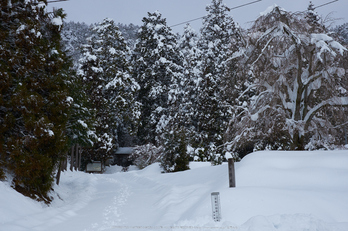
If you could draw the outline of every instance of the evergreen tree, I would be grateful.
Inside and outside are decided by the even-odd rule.
[[[310,25],[310,33],[320,33],[324,32],[324,28],[321,24],[320,26],[320,19],[319,15],[315,12],[315,8],[313,3],[310,1],[309,5],[307,9],[306,16],[305,16],[307,20],[308,25]]]
[[[66,82],[69,76],[70,63],[61,48],[60,32],[64,15],[61,9],[50,13],[46,12],[46,1],[34,1],[14,0],[1,2],[1,48],[1,77],[1,125],[1,159],[6,163],[6,167],[13,175],[13,188],[31,197],[49,201],[47,194],[51,189],[53,181],[53,173],[59,160],[65,154],[67,138],[65,134],[67,120],[71,101],[69,100]]]
[[[200,74],[199,66],[200,62],[201,52],[198,48],[198,35],[188,23],[185,28],[182,36],[179,42],[179,48],[182,54],[183,58],[183,77],[181,81],[181,94],[179,108],[175,110],[179,113],[178,114],[179,118],[174,119],[179,122],[183,125],[181,127],[185,129],[186,133],[189,137],[194,136],[193,117],[195,108],[193,108],[193,105],[199,92],[196,92],[196,87],[199,82]]]
[[[176,100],[175,93],[177,89],[178,80],[182,74],[182,60],[177,47],[176,37],[170,28],[167,26],[166,21],[158,11],[153,13],[148,13],[148,17],[143,17],[143,24],[139,32],[139,37],[136,43],[133,58],[133,69],[134,77],[138,82],[140,87],[138,99],[141,104],[141,116],[138,134],[140,144],[146,144],[151,143],[159,146],[159,135],[163,132],[168,120],[168,106],[171,102]]]
[[[75,68],[77,69],[79,62],[79,61],[82,57],[82,50],[83,52],[82,45],[83,45],[87,43],[87,38],[91,37],[93,32],[87,24],[83,23],[70,21],[71,22],[64,22],[62,32],[62,40],[64,48],[64,49],[69,56],[71,56],[74,63]]]
[[[237,49],[239,34],[236,25],[233,20],[232,17],[228,16],[229,8],[223,4],[222,0],[213,0],[211,4],[206,7],[207,13],[203,20],[203,26],[201,29],[201,38],[198,43],[198,47],[201,53],[199,67],[199,74],[194,91],[197,92],[193,106],[194,113],[193,117],[193,121],[196,131],[195,139],[193,145],[196,150],[196,159],[203,161],[210,161],[214,163],[221,163],[223,156],[223,134],[226,128],[231,115],[231,104],[226,96],[226,90],[227,82],[226,78],[228,68],[234,68],[230,66],[229,60]]]
[[[178,128],[173,129],[173,126],[171,126],[172,131],[164,133],[162,138],[163,146],[163,155],[161,159],[161,166],[165,172],[171,172],[184,171],[189,169],[189,154],[187,149],[188,145],[188,140],[184,129],[181,130]]]
[[[89,43],[85,46],[82,60],[80,73],[83,77],[84,82],[86,86],[86,92],[89,97],[88,104],[92,111],[93,117],[95,121],[94,126],[97,140],[90,149],[86,148],[84,151],[85,158],[92,160],[98,160],[105,161],[118,146],[118,139],[117,134],[120,127],[125,126],[126,123],[131,124],[136,121],[139,114],[137,104],[134,100],[134,95],[138,88],[137,84],[130,75],[130,69],[127,57],[129,56],[129,50],[121,34],[113,21],[109,19],[105,19],[104,21],[94,26],[93,29],[94,33],[89,39]]]
[[[333,29],[333,31],[340,41],[340,42],[346,46],[348,46],[348,23],[345,23]]]
[[[91,26],[84,23],[71,21],[69,22],[64,22],[62,32],[62,37],[64,48],[68,55],[72,57],[74,63],[76,68],[78,67],[79,61],[82,57],[83,50],[82,46],[87,43],[87,39],[97,32],[95,30],[91,30]],[[116,25],[124,38],[124,40],[128,47],[133,48],[134,45],[137,38],[137,32],[140,27],[136,25],[130,24],[128,25],[120,23]]]
[[[10,29],[11,24],[10,17],[10,7],[8,2],[2,1],[0,4],[1,8],[0,13],[1,20],[0,27],[0,171],[1,179],[3,178],[4,174],[3,168],[5,168],[6,158],[7,160],[8,153],[6,153],[7,145],[6,141],[9,134],[7,134],[8,130],[9,120],[8,111],[11,107],[9,103],[11,96],[13,80],[10,70],[11,69],[8,63],[10,55],[12,55],[10,50],[11,46],[10,42],[8,39],[11,32]]]
[[[134,46],[137,39],[138,33],[138,32],[140,28],[138,25],[135,25],[131,23],[127,25],[127,24],[118,23],[117,25],[123,36],[125,40],[125,41],[130,48],[133,49]]]
[[[88,101],[89,97],[87,94],[87,89],[82,75],[78,75],[75,71],[71,71],[70,78],[68,82],[69,89],[70,101],[72,102],[70,110],[69,118],[66,133],[69,139],[69,148],[77,144],[83,147],[91,147],[96,142],[97,138],[95,129],[94,124],[94,115],[93,110],[90,106]]]

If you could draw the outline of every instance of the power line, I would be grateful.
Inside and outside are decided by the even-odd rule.
[[[203,19],[205,16],[197,18],[187,21],[177,24],[171,26],[169,27],[174,27],[184,24],[194,21],[201,19]]]
[[[51,1],[47,1],[47,3],[51,3],[58,2],[69,1],[67,0],[53,0]]]
[[[249,5],[262,1],[263,0],[258,0],[244,4],[231,8],[229,8],[229,10],[233,10],[239,8]],[[194,21],[199,20],[204,18],[206,16],[202,16],[204,17],[201,17],[190,20],[180,23],[170,26],[171,27],[173,27],[181,25]],[[337,1],[339,0],[335,0]]]
[[[335,1],[328,2],[324,4],[320,5],[316,7],[313,8],[316,9],[320,7],[325,6],[332,3],[339,1],[340,0],[333,0]]]
[[[255,1],[241,5],[231,8],[229,9],[231,10],[243,7],[249,5],[262,1],[263,0],[257,0]]]

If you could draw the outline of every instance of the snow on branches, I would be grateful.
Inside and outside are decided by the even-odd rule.
[[[330,120],[325,117],[324,109],[330,106],[348,106],[347,95],[342,95],[338,89],[346,89],[348,86],[340,86],[345,71],[338,61],[347,49],[325,33],[313,33],[309,31],[325,31],[324,27],[311,30],[312,27],[320,27],[306,21],[307,13],[290,13],[279,7],[275,6],[257,19],[249,32],[249,46],[244,49],[245,63],[254,81],[243,94],[247,94],[254,91],[247,108],[230,122],[229,132],[233,134],[230,144],[235,147],[246,140],[250,143],[274,143],[272,148],[293,149],[304,149],[308,139],[316,133],[324,134],[326,128],[322,126],[324,121]],[[330,127],[330,122],[324,124]]]

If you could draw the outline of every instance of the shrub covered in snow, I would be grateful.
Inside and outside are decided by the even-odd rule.
[[[162,149],[161,147],[157,147],[150,143],[148,144],[135,147],[130,159],[132,159],[134,164],[140,169],[142,169],[160,160],[162,153]]]

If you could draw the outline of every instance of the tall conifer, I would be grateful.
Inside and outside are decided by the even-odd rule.
[[[235,51],[239,37],[237,27],[231,16],[228,15],[229,9],[221,0],[212,0],[212,3],[206,7],[207,14],[203,19],[203,26],[201,29],[201,38],[198,42],[198,48],[201,53],[198,64],[199,68],[199,74],[194,91],[198,93],[193,104],[193,121],[195,125],[195,139],[193,145],[196,150],[196,159],[203,161],[210,161],[214,163],[221,163],[223,158],[222,154],[223,134],[228,123],[231,113],[229,100],[226,96],[226,81],[227,69],[230,68],[229,61]]]
[[[85,157],[90,160],[98,160],[105,161],[118,146],[118,138],[117,136],[119,128],[128,123],[136,122],[138,114],[138,106],[134,99],[134,94],[138,89],[138,85],[130,75],[130,67],[128,62],[129,50],[119,30],[112,19],[106,19],[102,22],[97,24],[93,27],[94,34],[88,39],[89,43],[85,46],[79,74],[83,76],[83,79],[86,85],[86,92],[89,97],[88,103],[93,115],[96,140],[92,148],[85,148]]]
[[[166,21],[158,11],[153,13],[148,13],[148,17],[143,17],[143,25],[140,29],[133,56],[133,73],[140,86],[138,98],[142,105],[141,110],[141,123],[139,127],[138,135],[141,144],[151,143],[157,145],[159,140],[158,136],[162,133],[167,120],[168,106],[174,98],[175,85],[177,87],[177,81],[182,74],[182,60],[176,44],[176,37],[170,28],[167,26]]]
[[[1,157],[6,162],[6,166],[13,175],[13,187],[26,195],[47,200],[47,194],[51,187],[53,180],[53,173],[58,161],[64,155],[67,140],[65,132],[69,109],[71,101],[68,96],[66,83],[69,73],[70,63],[61,48],[60,32],[64,15],[62,10],[56,10],[51,14],[46,11],[46,1],[34,1],[14,0],[1,3],[1,21],[3,26],[1,36],[6,36],[1,41],[1,46],[6,49],[0,54],[5,57],[1,64],[1,78],[6,84],[2,90],[7,101],[1,110],[7,112],[2,118],[4,122],[2,133]]]

